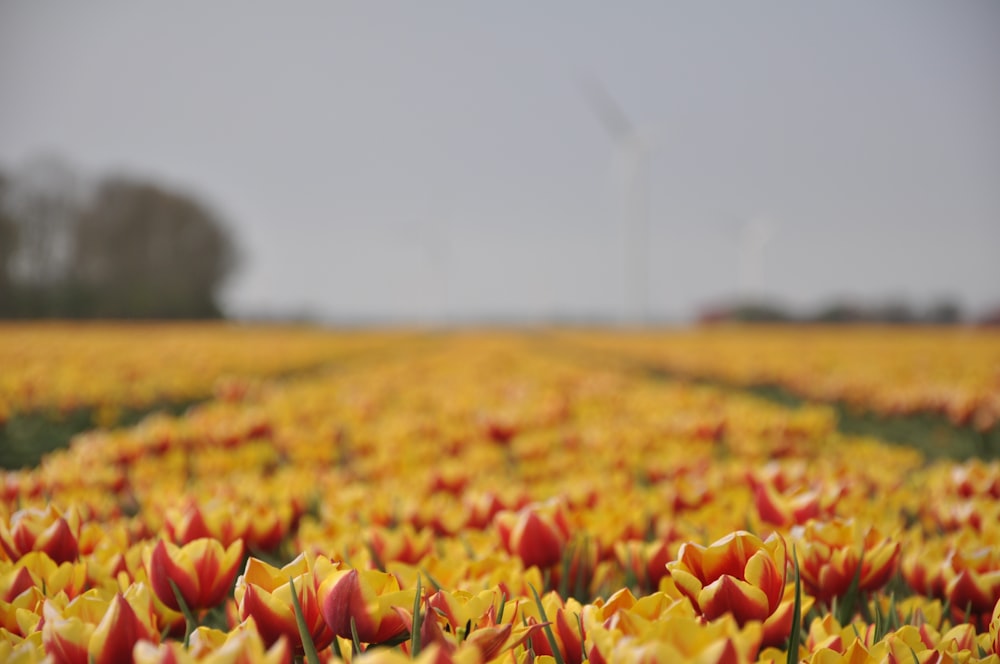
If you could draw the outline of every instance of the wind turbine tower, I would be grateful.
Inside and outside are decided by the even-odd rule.
[[[764,272],[765,254],[768,246],[772,241],[778,229],[778,224],[768,216],[755,216],[748,219],[741,227],[739,236],[738,289],[739,295],[746,303],[763,297],[765,288],[764,279]]]
[[[617,102],[597,78],[589,77],[582,82],[583,93],[592,110],[614,143],[617,163],[621,167],[623,195],[621,211],[625,233],[624,251],[625,315],[626,322],[644,325],[649,322],[649,250],[650,222],[649,218],[650,178],[649,163],[654,141],[650,133],[634,125]]]

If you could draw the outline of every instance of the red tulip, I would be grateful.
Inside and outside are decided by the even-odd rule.
[[[502,512],[496,516],[495,521],[502,541],[507,551],[518,556],[526,567],[536,566],[540,568],[550,567],[560,562],[570,537],[570,529],[561,503],[551,502],[544,504],[532,504],[515,513],[511,512]]]

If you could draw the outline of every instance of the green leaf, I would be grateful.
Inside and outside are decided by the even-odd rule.
[[[343,655],[340,644],[339,640],[339,636],[335,635],[334,636],[331,647],[338,660],[343,661]]]
[[[465,550],[467,556],[470,561],[475,561],[477,558],[475,550],[464,534],[459,537],[459,540],[463,546]]]
[[[626,563],[624,573],[624,585],[634,591],[639,588],[639,581],[633,568],[634,561],[632,551],[628,549],[626,559]]]
[[[887,625],[888,631],[893,632],[898,630],[902,626],[900,621],[899,612],[895,598],[895,592],[890,597],[887,620]]]
[[[561,597],[567,597],[569,590],[570,573],[574,551],[576,547],[576,538],[564,548],[560,567],[561,569],[558,592]],[[548,587],[548,582],[545,586]]]
[[[421,625],[422,621],[420,612],[422,595],[421,578],[419,574],[417,575],[416,592],[414,602],[412,623],[411,630],[411,657],[415,658],[420,654],[421,646]]]
[[[301,604],[295,588],[293,578],[289,576],[289,584],[296,621],[306,660],[310,664],[320,664],[320,662],[315,645],[307,626]]]
[[[854,576],[848,589],[843,596],[838,601],[843,603],[838,605],[835,617],[841,625],[846,625],[853,619],[855,610],[858,604],[859,598],[859,587],[863,564],[864,552],[859,558]]]
[[[795,577],[795,594],[793,608],[793,616],[791,630],[789,635],[788,650],[786,660],[787,664],[795,664],[799,658],[799,651],[801,643],[801,609],[802,603],[801,582],[799,566],[796,549],[793,544],[793,558]]]
[[[881,612],[881,604],[876,597],[874,603],[874,625],[875,629],[874,638],[874,642],[880,642],[886,633],[886,621]]]
[[[573,597],[584,603],[589,599],[586,595],[587,591],[587,574],[585,574],[583,569],[579,569],[575,581]],[[580,564],[583,565],[583,561],[587,559],[590,539],[588,535],[584,534],[582,540],[582,544],[579,548],[580,554]]]
[[[384,573],[386,571],[384,563],[379,555],[372,542],[366,540],[365,545],[369,553],[372,562],[379,571]]]
[[[421,567],[420,571],[423,575],[427,577],[430,583],[434,588],[435,592],[442,591],[443,587],[425,568]]]
[[[579,613],[575,613],[575,618],[576,617],[581,640],[581,662],[585,662],[589,659],[586,652],[586,647],[585,642],[586,638],[583,625],[582,619],[582,615]]]
[[[537,607],[544,626],[544,630],[551,649],[553,653],[553,657],[557,664],[565,664],[561,653],[558,647],[558,643],[551,628],[551,624],[548,619],[545,610],[538,593],[532,584],[528,584],[531,590]]]
[[[502,624],[504,614],[507,601],[507,596],[505,592],[502,592],[499,607],[497,614],[496,621],[497,624]]]
[[[354,617],[352,615],[350,622],[351,633],[352,639],[353,655],[358,656],[362,651]]]
[[[185,634],[183,642],[185,649],[189,646],[190,638],[191,634],[197,626],[197,621],[193,615],[188,605],[180,592],[178,587],[174,581],[168,578],[168,582],[171,588],[183,615],[186,621]]]

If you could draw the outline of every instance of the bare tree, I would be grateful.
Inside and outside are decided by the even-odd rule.
[[[9,185],[7,177],[0,171],[0,314],[11,310],[13,306],[13,289],[10,264],[17,248],[17,227],[13,218],[7,210],[7,204]]]
[[[218,216],[195,198],[146,181],[124,178],[109,178],[92,187],[63,161],[49,157],[33,160],[5,179],[0,172],[0,316],[27,317],[51,317],[200,318],[221,316],[218,298],[219,288],[237,265],[237,252],[232,237]]]
[[[212,317],[222,315],[217,298],[220,287],[237,265],[237,253],[230,233],[217,216],[195,198],[148,183],[124,178],[110,178],[101,183],[92,200],[80,216],[75,227],[71,271],[81,288],[92,300],[95,315],[121,317]]]
[[[47,288],[61,282],[68,276],[73,228],[85,195],[85,188],[81,178],[69,164],[55,156],[42,156],[29,161],[15,173],[8,183],[5,199],[5,207],[16,227],[17,240],[16,251],[12,252],[9,266],[13,279],[26,286],[37,288]]]

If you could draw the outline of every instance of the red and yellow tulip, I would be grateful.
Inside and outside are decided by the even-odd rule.
[[[280,639],[269,647],[264,643],[253,620],[249,619],[228,633],[199,627],[191,636],[188,649],[176,641],[158,644],[148,641],[141,641],[134,646],[131,655],[135,664],[292,664],[293,654],[286,640]]]
[[[412,609],[415,590],[401,590],[396,576],[375,570],[344,569],[333,572],[319,587],[322,616],[335,635],[347,639],[352,639],[352,632],[356,631],[359,640],[364,643],[375,644],[386,642],[407,632],[410,628],[393,608]]]
[[[953,613],[962,620],[973,620],[980,624],[985,624],[989,619],[1000,596],[1000,550],[992,547],[985,547],[970,551],[953,551],[945,563],[950,577],[945,588],[945,595],[952,607]]]
[[[500,512],[494,520],[502,542],[507,551],[519,557],[525,566],[550,567],[560,562],[572,534],[563,505],[555,500],[544,504],[532,504],[516,512]]]
[[[884,586],[897,571],[901,543],[883,535],[875,527],[863,528],[854,520],[843,520],[835,519],[828,521],[810,521],[804,526],[792,528],[792,537],[798,556],[802,581],[808,593],[827,605],[836,597],[841,597],[847,592],[856,576],[858,580],[858,591],[869,593]]]
[[[76,511],[72,509],[63,514],[51,502],[43,509],[27,508],[13,514],[8,521],[0,518],[0,546],[9,558],[15,561],[29,552],[36,551],[45,553],[56,563],[73,562],[79,555],[78,536],[80,528],[80,519]]]
[[[313,557],[302,553],[296,559],[279,569],[253,557],[249,558],[243,573],[236,581],[235,596],[240,617],[245,620],[252,618],[265,644],[270,646],[284,639],[299,656],[304,652],[295,613],[290,582],[294,583],[296,595],[310,636],[316,648],[321,650],[329,645],[335,637],[324,620],[317,593],[322,582],[335,571],[337,564],[322,556]]]
[[[58,662],[69,664],[110,664],[123,661],[123,654],[129,653],[140,640],[159,642],[159,635],[152,612],[152,599],[148,589],[140,584],[129,589],[125,594],[117,593],[109,598],[97,590],[88,591],[64,605],[54,600],[46,600],[43,609],[44,625],[42,629],[42,639],[45,651]]]
[[[243,545],[240,539],[225,548],[217,539],[201,538],[179,547],[161,539],[146,555],[145,564],[151,587],[161,602],[174,611],[180,611],[181,607],[171,584],[175,585],[179,594],[190,609],[195,610],[208,609],[219,605],[229,592],[237,573],[243,554]]]
[[[751,533],[739,530],[705,547],[690,542],[682,545],[677,558],[665,566],[680,592],[687,596],[697,611],[710,621],[730,612],[741,626],[753,620],[763,622],[777,610],[784,596],[786,572],[786,554],[784,541],[775,534],[763,541]]]

